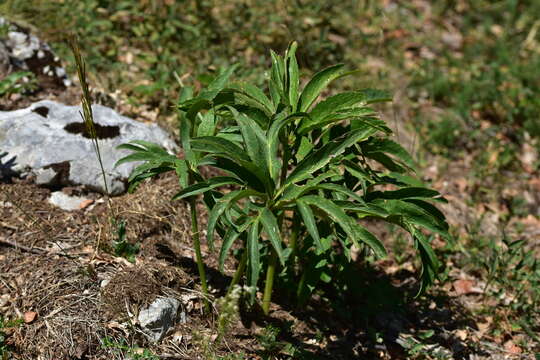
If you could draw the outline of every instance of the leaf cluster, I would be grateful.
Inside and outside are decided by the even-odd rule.
[[[425,234],[426,230],[449,240],[448,226],[443,215],[432,203],[445,201],[437,192],[425,187],[408,173],[414,172],[414,161],[405,149],[391,139],[392,130],[378,116],[372,104],[392,100],[385,91],[366,89],[339,93],[318,101],[332,81],[351,74],[340,64],[329,67],[317,73],[302,87],[296,54],[297,44],[292,43],[283,57],[271,51],[272,63],[265,90],[248,83],[232,83],[228,80],[236,67],[223,69],[210,84],[195,96],[191,88],[184,88],[178,104],[180,135],[185,158],[179,160],[153,144],[137,142],[120,146],[134,152],[119,162],[143,160],[130,179],[132,189],[142,180],[164,171],[175,170],[179,176],[181,189],[173,199],[190,199],[201,194],[209,210],[207,241],[210,249],[214,249],[216,231],[222,239],[219,255],[219,267],[221,271],[235,242],[242,248],[248,284],[256,289],[266,265],[265,294],[272,291],[274,267],[297,282],[296,294],[301,301],[307,299],[320,281],[331,281],[331,270],[335,265],[336,256],[350,260],[354,251],[369,251],[378,259],[387,255],[382,242],[366,228],[362,221],[376,219],[399,225],[410,234],[422,264],[422,290],[434,280],[440,265]],[[200,171],[204,165],[219,169],[220,175],[204,178]]]

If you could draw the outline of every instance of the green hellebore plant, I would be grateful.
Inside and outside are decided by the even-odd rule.
[[[351,248],[368,249],[378,258],[386,256],[385,247],[380,240],[359,223],[363,219],[378,219],[398,225],[410,233],[422,263],[422,290],[434,280],[440,266],[423,229],[450,239],[445,216],[431,203],[445,201],[438,192],[424,187],[419,181],[407,175],[414,167],[414,160],[400,145],[390,139],[391,131],[370,104],[392,100],[386,92],[368,89],[339,93],[317,102],[321,94],[332,81],[349,74],[342,65],[331,66],[315,74],[301,90],[298,64],[295,55],[297,44],[292,43],[283,57],[271,52],[272,64],[268,82],[268,96],[262,89],[247,83],[227,84],[234,67],[221,72],[211,84],[196,96],[190,95],[179,102],[181,139],[185,159],[176,159],[151,145],[140,142],[121,146],[136,152],[119,161],[145,160],[130,178],[132,185],[161,171],[176,170],[181,180],[181,189],[173,199],[192,199],[201,194],[209,210],[207,237],[209,248],[214,249],[214,232],[223,237],[219,255],[219,266],[221,271],[234,243],[238,241],[243,252],[232,285],[239,281],[245,271],[249,285],[256,289],[265,265],[263,311],[268,315],[275,274],[280,270],[299,277],[297,295],[304,298],[315,288],[318,280],[324,280],[325,268],[332,267],[331,256],[315,263],[303,260],[317,255],[341,252],[350,260]],[[220,170],[224,174],[204,179],[199,172],[200,166],[209,166]],[[310,274],[320,274],[314,281]]]

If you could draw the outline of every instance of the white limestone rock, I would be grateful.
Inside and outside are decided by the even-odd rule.
[[[82,208],[82,204],[88,200],[87,198],[76,196],[71,196],[66,194],[61,191],[56,191],[51,193],[51,195],[48,201],[52,204],[64,210],[70,211],[79,210]]]
[[[35,103],[24,109],[12,111],[0,112],[0,170],[0,174],[34,175],[38,184],[59,186],[84,185],[91,189],[105,193],[102,174],[92,141],[89,137],[80,114],[81,109],[77,106],[67,106],[56,102],[44,100]],[[100,105],[93,105],[93,111],[103,165],[106,173],[108,187],[110,195],[118,195],[126,190],[126,180],[138,163],[127,163],[114,168],[115,162],[131,153],[126,150],[116,150],[118,145],[135,140],[144,140],[158,144],[173,153],[177,150],[177,146],[167,133],[155,124],[145,124],[123,116],[111,109]]]

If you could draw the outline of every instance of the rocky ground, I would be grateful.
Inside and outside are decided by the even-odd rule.
[[[540,275],[529,259],[538,259],[540,251],[540,183],[535,165],[538,156],[534,148],[524,147],[519,162],[520,172],[503,172],[499,178],[485,177],[480,185],[471,165],[481,149],[457,160],[428,154],[421,161],[423,178],[450,201],[443,207],[457,240],[455,245],[436,243],[437,253],[446,268],[437,284],[423,297],[413,298],[417,288],[417,264],[398,233],[377,223],[369,227],[383,238],[392,256],[376,263],[357,262],[363,291],[350,299],[337,299],[343,303],[342,309],[330,306],[337,300],[315,296],[306,307],[298,309],[277,291],[269,316],[265,318],[257,308],[248,311],[242,305],[241,292],[234,292],[225,302],[217,300],[223,296],[235,266],[234,259],[226,264],[224,275],[218,272],[216,255],[203,246],[212,294],[212,313],[204,315],[189,227],[188,212],[185,203],[168,200],[177,192],[177,180],[172,173],[146,183],[134,193],[108,198],[84,186],[37,186],[34,177],[5,176],[0,185],[0,354],[9,359],[287,359],[538,359],[540,323],[536,304]],[[47,54],[50,63],[35,67],[9,62],[37,74],[38,89],[27,95],[16,92],[0,99],[0,110],[19,109],[45,97],[73,105],[78,101],[78,89],[62,81],[53,86],[44,68],[58,62]],[[154,342],[141,316],[157,298],[173,299],[179,304],[162,339]],[[82,197],[72,211],[63,210],[49,202],[52,192]],[[418,141],[397,119],[395,125],[401,143],[414,150]],[[125,219],[124,247],[115,246],[120,237],[118,225],[111,225],[111,218]],[[407,105],[398,96],[393,109],[383,109],[389,119]],[[505,239],[524,241],[523,252],[512,252]],[[119,111],[132,108],[107,96],[101,96]],[[40,43],[34,40],[35,52],[28,56],[19,51],[24,60],[39,59]],[[16,49],[16,35],[6,49]],[[205,209],[199,209],[204,230]],[[512,201],[519,195],[524,200],[518,204]],[[526,263],[525,272],[518,271],[521,263]]]
[[[408,358],[412,352],[425,352],[439,358],[482,359],[532,358],[536,346],[525,333],[509,328],[497,335],[490,334],[492,329],[509,326],[504,319],[477,313],[483,305],[498,306],[504,315],[504,304],[512,302],[512,293],[496,298],[482,279],[456,266],[457,256],[447,256],[448,278],[430,291],[428,295],[415,300],[406,299],[416,288],[415,269],[410,261],[399,263],[393,257],[365,269],[365,297],[356,305],[366,307],[364,324],[355,324],[346,316],[333,313],[322,299],[314,299],[306,309],[297,309],[277,298],[269,317],[241,312],[227,320],[228,331],[218,337],[218,322],[222,319],[218,308],[209,316],[202,316],[202,304],[190,240],[187,209],[184,204],[167,200],[175,193],[175,176],[166,176],[142,186],[138,192],[112,198],[112,211],[126,220],[127,238],[141,248],[132,263],[114,253],[110,246],[114,232],[108,223],[109,210],[103,197],[80,188],[63,189],[64,193],[84,195],[92,200],[74,211],[64,211],[48,203],[51,190],[18,179],[0,185],[1,203],[0,269],[1,311],[6,318],[24,319],[24,323],[2,330],[7,336],[6,344],[12,349],[14,358],[29,359],[71,358],[76,359],[104,359],[142,352],[144,347],[162,358],[206,358],[244,353],[246,358],[264,358],[265,353],[281,359],[293,354],[307,358],[349,359],[354,358]],[[178,321],[160,343],[153,343],[143,334],[137,315],[159,296],[164,296],[179,300],[186,322]],[[233,269],[231,262],[224,276],[217,272],[217,256],[205,249],[213,296],[221,297]],[[467,213],[450,195],[449,210]]]

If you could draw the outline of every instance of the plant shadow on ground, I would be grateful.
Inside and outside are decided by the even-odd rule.
[[[270,315],[265,317],[260,304],[250,307],[245,302],[240,304],[240,319],[243,327],[252,330],[260,328],[257,337],[263,349],[256,353],[264,358],[281,358],[316,359],[331,359],[380,358],[405,359],[411,358],[407,346],[407,338],[422,339],[422,334],[434,332],[419,342],[424,345],[442,347],[449,351],[452,359],[468,359],[470,354],[486,355],[470,339],[466,342],[455,335],[455,330],[477,327],[472,313],[443,290],[435,287],[422,296],[414,298],[419,286],[414,273],[403,269],[390,275],[370,264],[356,264],[350,275],[355,284],[341,297],[332,296],[332,288],[323,289],[322,293],[313,297],[305,306],[299,306],[291,301],[283,284],[277,287],[272,301],[275,305]],[[198,276],[196,263],[190,257],[179,257],[163,246],[158,248],[160,258],[180,267],[194,277]],[[230,276],[221,274],[219,270],[206,266],[209,283],[216,291],[216,297],[224,296],[231,280]],[[239,341],[250,338],[237,328],[231,331],[231,335]]]

